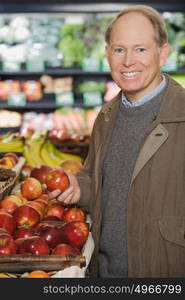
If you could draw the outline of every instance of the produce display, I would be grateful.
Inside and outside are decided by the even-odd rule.
[[[92,108],[74,108],[67,106],[56,109],[53,113],[46,114],[48,113],[37,113],[33,111],[29,112],[25,112],[22,117],[22,122],[20,132],[22,135],[26,135],[31,132],[48,130],[49,134],[55,131],[59,138],[62,130],[66,134],[68,139],[78,135],[90,135],[92,131],[93,126],[98,113],[101,107],[100,106],[96,106]]]
[[[184,35],[185,27],[185,14],[180,12],[174,13],[169,12],[165,12],[161,15],[163,15],[167,28],[168,33],[169,41],[172,47],[171,53],[167,62],[163,69],[167,71],[175,71],[177,70],[185,67],[185,39]]]
[[[0,112],[0,131],[1,133],[1,128],[7,128],[9,127],[11,131],[11,129],[16,127],[20,127],[22,122],[22,117],[20,113],[16,112],[9,111],[7,110],[1,109]]]
[[[65,206],[61,204],[55,199],[50,200],[48,195],[49,191],[54,189],[60,179],[60,187],[63,191],[68,187],[67,174],[58,169],[50,169],[49,171],[45,169],[46,174],[45,179],[40,181],[34,177],[27,177],[24,181],[20,181],[16,188],[8,195],[3,198],[0,202],[0,267],[2,274],[1,278],[5,278],[13,277],[6,274],[7,269],[3,270],[3,265],[10,269],[10,274],[16,267],[15,263],[24,262],[28,262],[28,272],[26,277],[31,278],[39,277],[43,278],[50,277],[49,271],[54,271],[50,262],[57,263],[57,259],[62,262],[62,258],[68,261],[72,260],[72,265],[78,262],[78,257],[82,260],[84,265],[84,259],[82,253],[83,247],[87,241],[90,231],[90,227],[87,218],[86,212],[81,208],[77,206]],[[37,262],[37,257],[43,258],[43,267],[41,260],[40,263],[43,268],[36,269],[35,263]],[[32,175],[35,168],[38,172],[38,167],[32,168]],[[21,272],[17,264],[17,273]],[[39,178],[37,171],[36,177]],[[55,174],[54,178],[50,175]],[[56,268],[56,264],[52,265]],[[43,187],[43,181],[45,184]]]
[[[0,152],[21,152],[23,151],[23,147],[24,143],[23,141],[20,137],[13,133],[7,133],[7,134],[0,136]]]
[[[13,94],[18,95],[16,94],[22,93],[23,94],[23,98],[28,101],[37,101],[41,99],[43,95],[42,90],[42,86],[40,81],[30,80],[26,81],[12,80],[7,80],[3,81],[0,81],[0,99],[4,101],[11,100],[11,95]]]
[[[104,33],[107,26],[117,12],[106,14],[99,13],[85,14],[73,14],[72,21],[68,14],[35,14],[31,16],[28,14],[1,15],[0,34],[0,58],[4,69],[9,67],[19,69],[25,65],[28,70],[32,67],[43,69],[45,67],[71,67],[75,66],[82,67],[86,58],[99,60],[99,71],[102,66],[102,59],[104,59]],[[184,56],[184,12],[163,12],[162,14],[166,22],[170,41],[174,46],[172,51],[177,53],[177,59],[176,63],[179,68],[184,67],[185,63]]]
[[[47,133],[46,132],[42,133],[37,133],[27,137],[27,138],[23,137],[18,134],[9,133],[5,135],[0,137],[0,152],[21,152],[25,158],[28,165],[35,166],[46,165],[51,167],[55,167],[59,165],[66,159],[73,159],[82,162],[82,158],[79,156],[71,154],[60,152],[57,148],[51,141],[47,140]],[[8,159],[3,159],[6,160]]]

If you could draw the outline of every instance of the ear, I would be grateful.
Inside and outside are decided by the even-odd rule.
[[[165,63],[168,58],[171,48],[169,44],[167,43],[165,43],[160,49],[160,67],[162,67]]]

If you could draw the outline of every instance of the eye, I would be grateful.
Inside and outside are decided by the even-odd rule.
[[[115,50],[113,50],[115,54],[120,54],[124,52],[124,49],[120,47],[116,48],[113,49]]]
[[[136,49],[136,52],[141,53],[146,51],[146,49],[142,47],[140,47]]]

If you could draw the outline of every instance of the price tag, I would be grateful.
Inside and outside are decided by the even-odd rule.
[[[85,58],[84,59],[82,65],[82,69],[85,71],[100,71],[100,61],[99,59]]]
[[[45,66],[44,62],[41,58],[37,59],[39,58],[35,59],[37,58],[33,59],[31,59],[27,61],[26,66],[26,70],[29,72],[43,72],[45,70]]]
[[[4,63],[3,61],[2,67],[3,71],[8,72],[19,72],[21,69],[21,64],[17,62],[5,61]]]
[[[15,106],[25,106],[26,104],[25,94],[22,92],[18,93],[13,93],[9,94],[8,99],[8,105]]]
[[[83,94],[83,105],[86,106],[93,106],[102,105],[102,96],[100,92],[87,92]]]
[[[62,106],[73,105],[74,103],[74,94],[71,92],[68,92],[64,93],[56,93],[55,96],[55,104],[58,105]]]

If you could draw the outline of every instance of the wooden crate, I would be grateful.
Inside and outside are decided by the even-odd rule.
[[[47,271],[54,271],[62,270],[69,267],[74,266],[79,266],[80,268],[85,267],[86,263],[86,261],[85,256],[81,255],[71,256],[73,255],[65,255],[61,256],[51,255],[23,255],[16,254],[12,255],[0,255],[0,272],[7,273],[7,272],[12,273],[20,273],[32,271],[38,269],[44,270]]]
[[[82,278],[86,277],[86,272],[88,268],[94,249],[94,240],[90,231],[88,238],[82,249],[82,255],[71,256],[41,255],[37,256],[29,255],[21,255],[17,254],[13,255],[0,255],[0,273],[8,274],[10,277],[17,278],[26,278],[29,272],[31,271],[40,269],[50,273],[51,277],[58,278]]]

